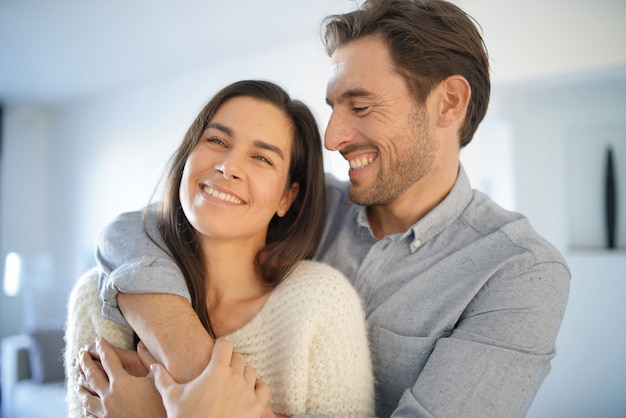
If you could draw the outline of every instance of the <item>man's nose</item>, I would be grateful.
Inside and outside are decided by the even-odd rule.
[[[353,140],[354,136],[354,129],[347,116],[341,114],[334,110],[331,115],[325,131],[324,140],[325,148],[332,151],[341,150],[344,144]]]

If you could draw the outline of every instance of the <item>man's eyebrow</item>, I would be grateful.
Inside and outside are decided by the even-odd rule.
[[[360,88],[354,88],[356,89],[351,89],[347,90],[340,95],[338,101],[340,102],[344,100],[352,98],[361,97],[371,96],[373,94],[372,93],[364,89]],[[333,105],[333,103],[329,100],[331,99],[326,98],[326,102],[332,109]]]
[[[209,122],[207,125],[206,129],[216,129],[220,131],[221,131],[227,135],[232,137],[233,135],[233,130],[225,126],[218,123],[213,122]]]
[[[281,149],[278,147],[261,140],[256,140],[252,143],[255,147],[259,148],[273,152],[278,155],[281,159],[284,159],[284,155]]]

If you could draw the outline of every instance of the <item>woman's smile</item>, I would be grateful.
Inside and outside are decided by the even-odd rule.
[[[216,200],[237,205],[242,205],[246,203],[243,200],[236,196],[230,193],[223,190],[218,190],[217,186],[206,184],[202,184],[201,188],[204,193],[205,197],[209,200]]]

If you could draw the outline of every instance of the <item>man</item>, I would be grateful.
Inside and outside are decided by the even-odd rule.
[[[326,98],[333,110],[325,135],[325,147],[340,152],[350,164],[350,184],[327,178],[327,223],[316,258],[342,270],[353,282],[365,305],[377,384],[377,416],[451,417],[524,416],[550,367],[550,361],[555,355],[555,341],[567,301],[570,272],[559,253],[536,233],[524,216],[503,210],[483,194],[472,190],[459,161],[460,149],[470,142],[487,109],[490,87],[487,55],[480,35],[471,19],[459,8],[444,1],[368,0],[358,11],[327,18],[325,44],[333,65]],[[188,303],[185,285],[175,265],[154,247],[143,234],[138,214],[121,217],[106,231],[98,253],[104,271],[102,287],[109,314],[121,320],[116,303],[158,360],[163,361],[177,380],[190,380],[208,363],[209,354],[202,346],[211,343]],[[168,360],[164,354],[186,352],[191,355]],[[154,294],[131,294],[147,286]],[[143,256],[114,269],[133,256]]]

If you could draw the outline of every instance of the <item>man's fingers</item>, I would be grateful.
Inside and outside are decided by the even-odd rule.
[[[83,346],[83,350],[89,353],[93,359],[98,361],[100,360],[98,351],[97,351],[95,342],[90,344],[89,344],[84,347]]]
[[[105,371],[109,378],[110,379],[124,371],[124,369],[121,361],[115,350],[113,348],[103,337],[98,337],[96,340],[96,349],[100,357],[100,360]]]
[[[108,377],[92,357],[89,352],[84,351],[79,354],[79,363],[80,371],[77,376],[77,379],[83,387],[92,393],[100,396],[108,386]]]

